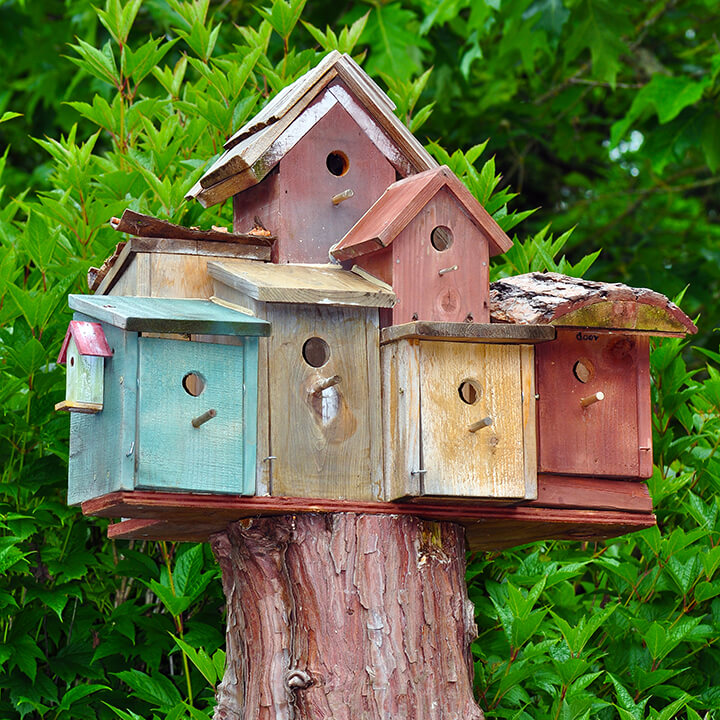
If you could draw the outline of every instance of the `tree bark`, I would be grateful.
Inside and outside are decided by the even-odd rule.
[[[220,564],[227,603],[227,661],[225,677],[219,687],[215,720],[480,720],[484,717],[473,698],[470,644],[477,634],[465,581],[464,530],[455,524],[426,522],[412,517],[336,513],[270,517],[236,522],[210,541]]]

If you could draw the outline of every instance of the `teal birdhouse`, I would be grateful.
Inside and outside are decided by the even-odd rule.
[[[85,413],[97,413],[103,409],[103,390],[104,360],[112,355],[103,331],[102,326],[98,323],[78,321],[74,320],[70,322],[58,359],[58,364],[67,364],[66,389],[66,399],[55,406],[56,410]]]
[[[71,419],[68,503],[74,504],[118,490],[150,489],[216,493],[255,494],[257,408],[258,338],[271,332],[267,322],[208,301],[180,299],[70,295],[69,304],[76,311],[74,323],[94,324],[104,337],[109,354],[104,355],[102,410],[93,414],[73,414]]]

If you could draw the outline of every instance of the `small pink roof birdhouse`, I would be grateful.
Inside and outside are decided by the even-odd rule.
[[[390,324],[396,325],[417,320],[445,322],[488,322],[489,257],[506,251],[513,245],[510,239],[447,165],[427,170],[392,184],[345,236],[331,250],[331,256],[340,261],[351,260],[363,269],[392,286],[397,296],[397,304],[393,310]]]
[[[100,323],[73,320],[70,323],[58,357],[58,363],[68,365],[66,384],[66,399],[56,405],[56,410],[66,410],[72,412],[93,413],[100,412],[103,407],[104,367],[104,358],[113,356]]]

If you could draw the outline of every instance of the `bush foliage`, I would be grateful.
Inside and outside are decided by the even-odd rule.
[[[0,64],[7,69],[0,92],[0,381],[0,569],[0,716],[6,718],[208,718],[223,665],[223,599],[216,566],[207,545],[106,541],[104,523],[65,505],[68,420],[52,410],[64,393],[64,370],[54,363],[69,319],[65,298],[69,291],[83,292],[87,265],[100,263],[119,240],[106,221],[128,207],[189,225],[231,224],[230,207],[203,209],[182,199],[225,139],[279,90],[334,48],[355,54],[389,89],[401,116],[441,161],[450,164],[508,232],[524,221],[514,248],[493,268],[496,276],[546,269],[642,282],[674,295],[693,279],[684,303],[710,327],[718,314],[716,171],[720,162],[717,103],[720,54],[711,23],[713,1],[662,2],[590,0],[403,0],[344,8],[304,8],[304,0],[273,0],[268,6],[204,0],[109,0],[96,12],[89,0],[0,0]],[[487,717],[538,720],[711,718],[720,713],[720,661],[715,645],[720,629],[720,459],[720,358],[708,333],[694,354],[681,340],[665,339],[652,350],[655,471],[650,483],[659,527],[603,543],[538,543],[508,552],[471,556],[467,576],[481,631],[474,648],[477,695]],[[496,163],[523,194],[525,210],[496,171]]]

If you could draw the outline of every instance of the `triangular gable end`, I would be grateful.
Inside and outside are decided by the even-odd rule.
[[[69,325],[57,360],[58,364],[65,364],[67,357],[67,352],[71,336],[75,342],[78,351],[81,355],[90,356],[110,357],[113,353],[107,342],[104,332],[100,323],[96,323],[84,321],[71,321]]]
[[[338,260],[346,260],[380,250],[388,246],[441,190],[445,189],[453,196],[476,227],[488,240],[490,256],[497,255],[507,251],[513,245],[511,240],[453,172],[446,166],[441,166],[398,181],[390,187],[331,251],[331,255]]]
[[[294,145],[336,104],[342,105],[353,118],[367,137],[378,147],[402,177],[438,166],[435,161],[392,111],[394,105],[372,80],[349,56],[333,53],[317,67],[286,88],[258,115],[237,132],[226,144],[227,150],[209,169],[187,195],[187,199],[195,198],[208,207],[259,183]]]

